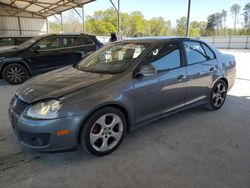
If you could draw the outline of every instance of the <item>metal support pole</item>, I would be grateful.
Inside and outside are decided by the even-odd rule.
[[[191,0],[188,0],[188,8],[187,17],[186,30],[186,37],[190,36],[189,35],[189,22],[190,14]]]
[[[46,16],[46,22],[47,30],[47,34],[50,34],[50,30],[48,18]]]
[[[120,39],[120,0],[118,0],[118,36]]]
[[[22,31],[21,26],[20,17],[19,16],[17,17],[18,21],[19,33],[21,35],[22,35]]]
[[[83,32],[85,35],[86,30],[85,32],[85,20],[84,9],[84,5],[82,5],[82,22]]]
[[[85,33],[84,24],[84,9],[82,5],[82,14],[80,14],[74,7],[73,9],[81,19],[82,21],[82,29],[83,33]]]
[[[118,29],[117,33],[120,38],[120,0],[118,0],[118,5],[117,9],[113,2],[114,1],[110,0],[111,3],[115,9],[118,15],[118,20],[117,25]]]
[[[63,34],[64,30],[63,21],[62,13],[62,11],[60,15],[61,17],[61,31]]]

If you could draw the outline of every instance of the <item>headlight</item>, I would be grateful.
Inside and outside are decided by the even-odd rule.
[[[36,119],[53,119],[58,117],[58,114],[59,110],[61,107],[62,106],[60,101],[56,100],[52,100],[48,101],[43,101],[36,103],[33,105],[29,107],[26,113],[27,116]]]

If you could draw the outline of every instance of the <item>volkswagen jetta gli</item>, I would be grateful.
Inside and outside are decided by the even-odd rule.
[[[134,40],[129,40],[112,43],[90,55],[77,64],[56,70],[36,77],[27,82],[18,89],[10,104],[9,113],[14,133],[22,144],[30,148],[42,151],[59,150],[75,147],[79,142],[83,149],[95,155],[100,156],[108,154],[117,149],[121,143],[126,132],[134,129],[150,120],[154,120],[197,105],[206,105],[213,110],[219,109],[225,101],[228,90],[233,86],[235,78],[235,58],[231,55],[223,54],[211,46],[199,40],[184,38],[146,38]]]

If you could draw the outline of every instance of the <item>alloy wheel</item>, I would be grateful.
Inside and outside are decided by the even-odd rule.
[[[92,127],[90,131],[90,143],[93,148],[98,151],[103,152],[109,151],[117,145],[122,137],[123,131],[123,123],[120,117],[117,115],[113,113],[108,113],[110,114],[105,114],[96,120]]]
[[[226,86],[223,82],[219,82],[214,88],[212,95],[212,102],[215,107],[218,108],[223,105],[224,102],[226,97],[226,93],[227,91]]]
[[[14,67],[10,67],[7,71],[7,76],[6,74],[7,79],[14,83],[19,83],[23,82],[23,81],[25,78],[25,74],[24,70],[20,67],[16,67],[16,66]]]

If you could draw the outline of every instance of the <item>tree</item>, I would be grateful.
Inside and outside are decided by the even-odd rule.
[[[246,31],[245,35],[246,34],[250,34],[250,3],[247,3],[244,8],[243,10],[244,22],[244,27]]]
[[[220,35],[220,33],[223,23],[222,25],[223,19],[223,14],[221,13],[215,13],[213,14],[208,16],[207,21],[207,28],[206,28],[208,36],[209,35],[215,35],[215,28],[217,31],[217,35]]]
[[[240,11],[240,5],[236,4],[233,4],[230,9],[231,12],[234,18],[234,34],[236,34],[236,25],[238,22],[238,18]]]
[[[153,18],[149,21],[150,27],[150,34],[155,36],[164,35],[166,34],[167,28],[167,22],[163,19],[165,18],[159,17],[157,18]]]
[[[205,35],[205,31],[207,23],[205,22],[199,21],[201,22],[195,21],[191,22],[190,23],[190,36],[193,37],[198,37],[204,35]]]
[[[130,18],[130,24],[131,28],[130,35],[135,37],[142,36],[143,36],[144,32],[144,26],[146,23],[146,22],[143,15],[140,11],[135,11],[131,13]]]
[[[176,32],[177,36],[185,36],[185,32],[186,24],[187,20],[186,17],[181,17],[181,18],[176,20],[176,27],[177,31]]]
[[[223,34],[225,35],[226,23],[227,15],[227,11],[226,11],[223,9],[221,13],[221,17],[223,25],[223,32],[224,30]]]
[[[53,33],[57,33],[61,32],[61,24],[59,22],[53,21],[51,22],[49,22],[50,33],[53,34]]]

